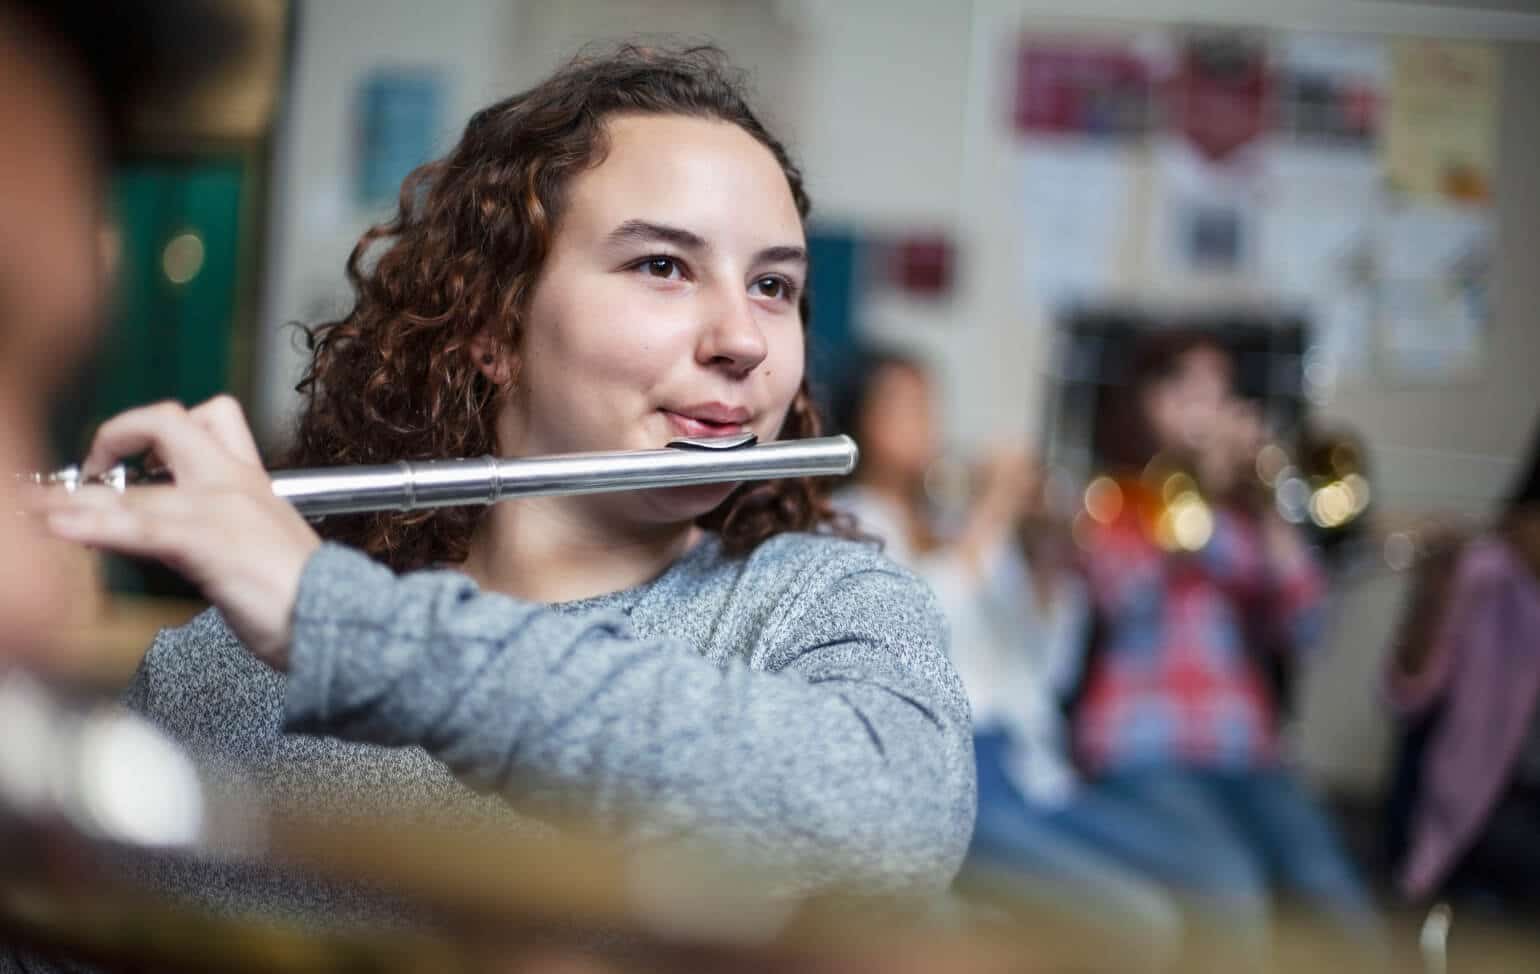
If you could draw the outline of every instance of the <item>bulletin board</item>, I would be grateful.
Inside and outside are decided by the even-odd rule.
[[[1137,33],[1026,34],[1015,51],[1010,123],[1019,142],[1025,289],[1029,300],[1046,305],[1047,320],[1063,320],[1083,307],[1137,303],[1201,310],[1242,304],[1285,312],[1309,323],[1305,373],[1314,390],[1326,396],[1337,383],[1373,375],[1409,381],[1447,381],[1478,369],[1491,317],[1488,296],[1494,260],[1494,162],[1499,91],[1497,52],[1489,45],[1361,36],[1164,28]]]

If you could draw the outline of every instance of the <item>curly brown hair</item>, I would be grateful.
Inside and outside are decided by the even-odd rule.
[[[304,400],[296,437],[285,467],[380,463],[495,454],[495,417],[518,376],[501,388],[476,368],[468,349],[483,334],[515,352],[520,347],[525,309],[559,226],[570,180],[605,158],[607,118],[622,114],[681,115],[735,123],[767,148],[779,163],[804,222],[810,207],[800,171],[747,105],[742,78],[713,46],[667,51],[626,45],[601,54],[579,55],[538,86],[476,112],[451,153],[414,171],[403,183],[396,216],[364,233],[346,264],[356,301],[346,317],[305,329],[312,361],[297,388]],[[463,561],[484,507],[459,507],[338,517],[322,523],[321,534],[365,551],[398,571]],[[719,532],[728,553],[743,554],[779,531],[844,530],[819,481],[803,478],[742,486],[697,523]],[[820,435],[820,422],[805,377],[778,435],[789,440]],[[809,310],[805,288],[798,306],[805,329]]]

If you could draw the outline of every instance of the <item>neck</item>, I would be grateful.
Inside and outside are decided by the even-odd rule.
[[[550,603],[586,598],[629,588],[657,577],[699,540],[701,531],[692,524],[673,524],[638,530],[634,525],[621,527],[601,516],[591,497],[554,497],[509,501],[494,505],[472,539],[467,558],[460,568],[483,588],[535,602]]]

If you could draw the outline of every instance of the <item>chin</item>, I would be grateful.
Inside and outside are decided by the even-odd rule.
[[[700,484],[643,491],[639,496],[645,503],[649,521],[690,523],[709,513],[726,501],[736,488],[735,484]]]

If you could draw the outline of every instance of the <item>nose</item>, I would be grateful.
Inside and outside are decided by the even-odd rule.
[[[737,377],[746,376],[766,358],[768,350],[765,334],[755,316],[755,312],[747,294],[725,295],[710,308],[697,350],[697,360],[703,365],[724,369]]]

